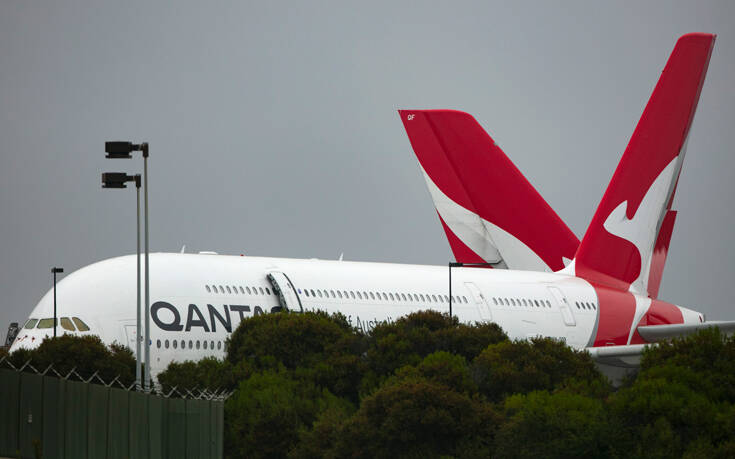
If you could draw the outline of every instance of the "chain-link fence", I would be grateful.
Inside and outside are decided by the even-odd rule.
[[[15,366],[6,358],[1,358],[0,366],[0,456],[31,458],[41,457],[46,458],[221,458],[224,426],[224,402],[230,392],[209,389],[179,390],[173,388],[167,393],[145,393],[133,390],[135,385],[124,386],[117,377],[107,383],[96,373],[85,377],[73,369],[62,375],[50,365],[42,370],[35,368],[30,361],[21,366]]]

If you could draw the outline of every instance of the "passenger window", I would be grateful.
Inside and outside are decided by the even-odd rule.
[[[87,325],[87,324],[77,317],[73,317],[72,319],[78,330],[83,332],[85,331],[89,331],[90,329]]]
[[[389,300],[388,296],[384,291],[382,294],[384,301],[388,301]]]
[[[212,339],[210,342],[210,349],[214,350],[214,342]]]
[[[166,349],[170,348],[169,347],[169,340],[167,340],[169,339],[165,340],[164,344]]]
[[[227,293],[230,294],[232,293],[230,287],[231,286],[226,286]]]
[[[181,340],[181,349],[185,349],[186,347],[186,345],[185,340]]]
[[[221,348],[222,343],[223,342],[219,341],[217,343],[217,349],[220,350]]]
[[[207,341],[203,341],[203,347],[206,351],[207,347],[207,343],[208,345]]]
[[[355,295],[354,291],[351,291],[349,292],[352,299],[355,299]]]
[[[330,290],[330,293],[332,298],[336,298],[336,294],[335,294],[334,290]]]
[[[210,293],[211,293],[211,290],[209,286],[207,285],[205,285],[206,291]]]
[[[369,293],[371,300],[375,300],[375,296],[374,296],[373,292],[369,292]]]
[[[261,287],[259,287],[259,291],[261,295],[265,295],[264,289]]]
[[[337,294],[340,299],[343,298],[341,291],[337,290]]]
[[[29,319],[26,323],[24,327],[26,329],[32,329],[37,324],[38,320],[36,319]]]
[[[159,348],[160,350],[161,345],[161,341],[159,338],[156,343],[157,348]]]
[[[176,349],[177,349],[178,345],[178,341],[177,340],[173,340],[172,345],[173,343],[173,348]]]
[[[189,342],[189,349],[193,349],[193,342],[191,339]]]
[[[388,294],[391,301],[394,301],[394,297],[393,293],[388,292],[390,293]]]
[[[198,339],[196,342],[196,349],[200,349],[200,342]]]
[[[498,305],[497,299],[494,297],[493,296],[493,301],[495,305]]]
[[[247,292],[247,294],[251,294],[251,290],[250,287],[246,286],[245,288]]]
[[[73,325],[71,320],[67,317],[62,317],[60,320],[60,324],[64,330],[75,331],[74,325]]]
[[[322,291],[317,289],[317,293],[319,298],[320,298],[324,295],[322,295]]]
[[[245,294],[245,292],[242,286],[239,286],[239,291],[240,289],[241,294]]]
[[[551,307],[550,301],[548,300],[546,300],[546,303],[549,308]]]
[[[356,292],[358,299],[362,300],[362,296],[360,292],[358,291]]]

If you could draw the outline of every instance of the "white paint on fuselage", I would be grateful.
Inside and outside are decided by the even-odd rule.
[[[156,253],[150,255],[150,302],[168,302],[177,309],[183,329],[179,331],[164,331],[151,320],[151,369],[154,376],[173,361],[197,360],[207,356],[224,357],[224,344],[229,334],[218,320],[210,321],[207,304],[224,316],[229,309],[232,331],[240,324],[240,314],[232,309],[232,305],[249,306],[248,317],[255,313],[256,306],[266,312],[279,305],[279,300],[266,276],[269,271],[278,270],[286,274],[298,292],[304,309],[343,313],[354,325],[368,331],[377,322],[395,319],[415,311],[429,309],[448,312],[448,267],[360,262],[167,253]],[[453,313],[464,323],[482,322],[492,318],[513,340],[537,336],[557,337],[578,349],[586,347],[594,330],[599,310],[577,309],[575,302],[597,303],[595,291],[587,281],[566,274],[474,268],[452,268],[452,294],[460,300],[453,302]],[[135,256],[124,256],[95,263],[72,273],[57,284],[58,317],[79,317],[91,327],[89,334],[97,334],[107,343],[124,343],[134,349],[134,339],[126,334],[126,326],[135,329],[136,281]],[[51,329],[22,329],[11,351],[21,347],[34,347],[53,333]],[[555,285],[567,297],[576,325],[566,325],[556,301],[548,289]],[[52,292],[48,292],[30,314],[30,318],[47,318],[53,316]],[[188,310],[192,303],[200,311],[210,330],[198,325],[186,330]],[[478,306],[466,283],[476,284],[484,298]],[[163,310],[159,316],[163,322],[170,323],[174,315]],[[258,293],[240,293],[240,286]],[[230,289],[230,293],[219,293],[220,286]],[[383,293],[394,296],[385,301]],[[217,293],[212,292],[212,286],[217,286]]]

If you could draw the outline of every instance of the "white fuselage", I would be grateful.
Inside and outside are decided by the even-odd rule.
[[[173,361],[196,360],[208,356],[224,357],[226,339],[244,318],[278,309],[285,304],[289,310],[320,310],[343,313],[355,327],[368,331],[378,322],[393,320],[415,311],[428,309],[449,312],[448,267],[398,264],[213,255],[156,253],[150,255],[151,353],[151,370],[154,376]],[[585,280],[564,274],[475,268],[452,268],[452,313],[464,323],[495,321],[512,339],[542,336],[560,338],[576,349],[592,346],[599,319],[600,310],[595,289]],[[79,318],[90,327],[89,331],[68,330],[58,326],[57,333],[96,334],[106,343],[119,342],[135,349],[136,313],[136,256],[124,256],[95,263],[70,274],[57,284],[57,318]],[[45,337],[53,335],[53,328],[22,328],[11,349],[37,346]],[[30,314],[30,319],[53,318],[53,293],[49,290]],[[686,324],[702,320],[696,312],[680,307]],[[284,283],[291,283],[294,291],[278,295],[273,287],[288,290]],[[645,304],[646,299],[637,299],[637,303]]]

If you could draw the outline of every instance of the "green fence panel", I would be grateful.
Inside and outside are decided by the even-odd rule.
[[[3,413],[0,417],[0,454],[8,456],[17,455],[18,447],[19,408],[20,390],[20,373],[10,370],[3,370],[0,370],[0,398]]]
[[[198,406],[198,410],[200,413],[200,417],[199,430],[201,434],[200,439],[199,457],[204,458],[211,458],[211,447],[212,443],[211,428],[211,407],[210,409],[211,402],[204,400],[194,400]]]
[[[224,402],[214,401],[210,402],[211,412],[211,435],[212,447],[211,458],[223,458],[224,418]]]
[[[32,458],[40,455],[42,443],[43,429],[43,378],[41,375],[28,373],[21,373],[20,383],[19,424],[19,447],[22,457]]]
[[[34,458],[39,453],[45,458],[198,458],[223,457],[224,403],[201,400],[167,399],[139,392],[129,392],[104,386],[9,370],[0,369],[0,406],[4,412],[0,419],[0,456]]]
[[[66,381],[55,377],[43,376],[43,459],[57,459],[64,458],[64,411],[65,391]]]
[[[148,432],[149,428],[148,409],[148,400],[150,396],[142,392],[130,392],[129,396],[130,404],[130,415],[129,419],[130,439],[130,447],[129,449],[131,458],[144,458],[148,456],[148,445],[149,441]]]
[[[108,399],[110,390],[108,387],[95,384],[90,384],[88,390],[88,409],[89,407],[88,418],[87,452],[89,458],[105,458],[107,453],[108,423]]]
[[[108,406],[108,414],[109,414],[107,442],[107,455],[108,459],[124,459],[130,457],[129,450],[129,392],[121,389],[113,388],[109,391]]]
[[[182,399],[167,399],[165,416],[166,424],[166,431],[165,429],[167,457],[171,459],[186,458],[187,435],[186,428],[187,423],[186,412],[186,401]]]
[[[164,405],[164,399],[157,396],[150,396],[148,404],[149,411],[148,414],[150,430],[149,437],[150,441],[149,448],[149,458],[154,459],[166,457],[163,449],[165,444],[164,439],[164,421],[163,417]]]
[[[67,381],[65,395],[65,455],[67,458],[82,459],[87,458],[87,445],[88,399],[88,390],[89,384],[81,382],[71,381]]]
[[[199,405],[196,400],[185,400],[186,410],[186,445],[187,459],[199,458],[201,438],[201,414],[199,410]]]

